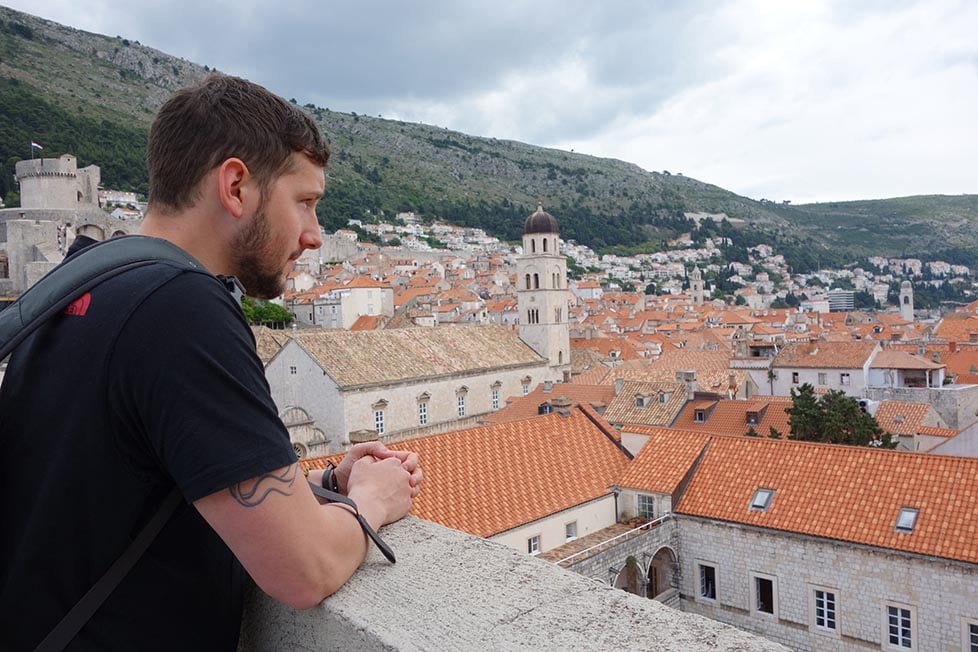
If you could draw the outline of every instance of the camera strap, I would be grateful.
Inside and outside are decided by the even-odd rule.
[[[353,509],[353,513],[365,534],[372,540],[386,559],[392,563],[396,563],[395,555],[392,550],[379,536],[360,513],[356,504],[353,500],[346,496],[336,492],[328,490],[309,481],[310,488],[315,495],[329,502],[334,502],[343,504]]]

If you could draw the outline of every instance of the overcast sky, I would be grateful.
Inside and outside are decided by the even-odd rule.
[[[433,124],[475,135],[509,139],[631,161],[649,170],[679,172],[753,198],[802,202],[978,192],[978,2],[971,0],[786,1],[782,0],[608,0],[274,0],[132,2],[128,0],[0,0],[3,4],[85,30],[128,38],[177,56],[258,81],[283,96],[337,110]]]

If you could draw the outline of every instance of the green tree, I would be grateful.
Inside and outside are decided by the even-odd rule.
[[[861,410],[857,401],[843,392],[833,389],[820,398],[816,398],[813,387],[806,383],[797,390],[791,390],[792,407],[787,408],[791,429],[790,438],[797,440],[850,445],[895,448],[896,444],[889,433],[884,433],[872,415]]]
[[[791,388],[792,407],[785,409],[789,416],[790,438],[808,441],[817,441],[821,431],[822,414],[818,399],[815,395],[814,388],[811,384],[805,383],[797,389]]]
[[[277,304],[265,301],[258,300],[245,296],[242,301],[242,308],[247,321],[252,324],[283,328],[294,321],[294,315],[283,307]]]

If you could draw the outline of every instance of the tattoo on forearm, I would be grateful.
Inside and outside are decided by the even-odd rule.
[[[260,476],[256,479],[245,481],[229,488],[231,496],[241,505],[245,507],[253,507],[262,503],[269,495],[276,493],[287,496],[291,494],[291,488],[294,484],[298,474],[298,464],[292,464],[279,474],[271,473]]]

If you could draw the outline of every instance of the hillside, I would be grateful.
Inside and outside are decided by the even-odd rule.
[[[666,240],[696,227],[682,215],[688,212],[721,213],[744,221],[744,227],[733,232],[737,250],[760,241],[775,242],[801,271],[815,265],[844,264],[871,253],[896,255],[959,246],[970,256],[978,235],[978,197],[929,198],[789,206],[758,202],[683,175],[646,171],[631,163],[489,138],[481,138],[427,125],[338,112],[308,104],[303,107],[316,119],[330,140],[334,152],[321,219],[326,226],[335,229],[351,217],[362,219],[409,209],[429,218],[482,227],[504,239],[518,239],[523,219],[541,197],[547,209],[558,217],[563,236],[599,249],[617,246],[652,252]],[[146,191],[145,134],[154,112],[171,91],[205,75],[210,69],[123,38],[91,34],[0,7],[0,196],[16,200],[11,175],[15,161],[30,155],[29,141],[43,143],[45,157],[74,152],[82,165],[94,162],[101,166],[104,185]]]

